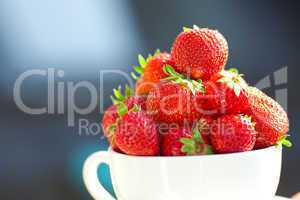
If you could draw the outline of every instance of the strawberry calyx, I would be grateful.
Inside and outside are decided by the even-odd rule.
[[[236,96],[239,96],[241,92],[242,89],[247,87],[247,84],[243,78],[244,75],[243,74],[239,74],[238,70],[235,68],[231,68],[227,70],[223,70],[220,72],[219,73],[221,77],[217,82],[226,84],[229,88],[233,89]]]
[[[194,96],[197,93],[195,92],[200,92],[204,93],[205,92],[205,88],[204,87],[201,79],[197,80],[195,80],[188,78],[181,74],[175,71],[173,67],[167,64],[163,68],[163,72],[168,75],[168,77],[163,79],[164,80],[171,81],[178,84],[183,85],[190,89]]]
[[[125,85],[124,94],[123,94],[122,90],[122,86],[119,85],[118,88],[114,88],[113,91],[114,95],[111,96],[111,99],[113,103],[116,107],[117,111],[119,117],[117,118],[115,123],[109,124],[111,125],[107,127],[108,136],[112,136],[114,134],[115,130],[116,127],[120,117],[124,115],[128,112],[128,109],[125,103],[124,104],[125,100],[134,95],[134,90],[127,85]],[[133,111],[136,110],[138,106],[135,103],[131,110],[129,111]]]
[[[153,55],[149,54],[147,58],[143,57],[140,53],[138,56],[138,61],[139,65],[137,66],[132,66],[132,67],[134,71],[135,72],[131,72],[131,75],[133,79],[138,80],[144,73],[145,68],[148,62],[155,56],[161,53],[159,49],[157,49]]]
[[[135,103],[131,109],[128,109],[128,108],[124,102],[121,102],[117,104],[116,105],[118,116],[118,117],[114,123],[110,124],[110,125],[107,129],[110,137],[114,135],[116,127],[117,127],[117,125],[123,116],[127,114],[129,112],[139,112],[141,109],[142,108],[138,105],[136,104]]]
[[[135,103],[131,109],[128,109],[128,108],[124,102],[119,102],[121,103],[117,104],[117,112],[120,119],[122,117],[129,112],[137,112],[141,110],[141,107],[136,104]]]
[[[256,122],[253,121],[251,116],[247,115],[241,115],[242,118],[246,124],[251,125],[254,127],[256,126]]]
[[[180,141],[183,145],[181,148],[181,150],[182,152],[187,154],[188,155],[208,155],[213,154],[213,151],[211,145],[206,144],[203,139],[199,129],[201,129],[198,127],[203,127],[203,125],[201,125],[202,121],[200,120],[195,127],[192,132],[192,138],[181,138]]]
[[[134,95],[134,90],[127,85],[125,85],[124,94],[122,94],[122,87],[119,85],[117,89],[113,89],[114,96],[111,96],[111,101],[112,99],[113,104],[117,105],[118,104],[125,101],[128,98]]]
[[[193,28],[185,27],[183,27],[183,31],[185,32],[189,32],[193,30],[198,30],[201,28],[196,25],[193,25]]]
[[[288,141],[288,137],[290,137],[290,135],[286,134],[284,135],[279,139],[275,145],[277,147],[279,147],[284,146],[289,148],[293,146],[292,142],[289,140]]]
[[[110,124],[110,125],[107,129],[108,133],[108,137],[109,137],[113,136],[116,128],[116,124],[118,123],[114,122],[116,123]]]

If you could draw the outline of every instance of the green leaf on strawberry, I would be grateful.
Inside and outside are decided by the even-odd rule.
[[[183,31],[186,32],[188,32],[192,30],[191,28],[187,27],[183,27]]]
[[[140,54],[138,56],[138,60],[141,67],[144,68],[145,68],[145,66],[147,63],[146,59]]]
[[[227,85],[229,88],[233,89],[234,92],[236,96],[239,96],[243,88],[247,87],[247,83],[245,82],[243,78],[243,74],[239,74],[238,70],[235,68],[231,68],[227,70],[224,70],[219,73],[221,77],[217,82],[223,83]]]
[[[125,103],[121,102],[116,105],[117,107],[117,111],[119,116],[121,117],[125,115],[128,111],[128,108]]]
[[[138,80],[139,79],[139,75],[138,77],[134,72],[130,72],[131,77],[135,80]]]
[[[199,127],[201,127],[201,123],[200,125],[198,124],[202,122],[200,120],[197,125],[195,127],[192,132],[193,132],[192,138],[181,138],[180,141],[183,145],[181,149],[182,152],[187,154],[188,155],[208,155],[213,154],[213,151],[211,146],[205,143],[199,130]]]
[[[133,66],[134,71],[138,73],[139,74],[143,74],[144,72],[144,68],[143,68],[139,66]]]
[[[208,144],[204,150],[204,154],[206,155],[210,155],[214,154],[214,152],[211,146],[209,145]]]
[[[134,95],[134,90],[127,85],[125,85],[124,94],[122,94],[122,87],[120,86],[119,85],[117,89],[113,89],[114,96],[111,96],[111,99],[112,101],[115,105],[119,103],[124,101],[125,100],[129,97]]]
[[[118,112],[119,117],[122,117],[129,112],[137,112],[141,111],[141,107],[139,105],[135,104],[134,103],[133,107],[129,110],[125,103],[121,102],[116,105],[117,109],[117,114]]]
[[[137,112],[141,111],[141,107],[139,105],[135,104],[134,103],[133,107],[128,111]]]
[[[130,73],[133,79],[137,80],[143,75],[144,71],[144,70],[146,66],[149,61],[150,60],[154,57],[153,56],[160,54],[160,50],[158,49],[157,49],[154,54],[154,55],[149,54],[147,58],[143,57],[140,53],[138,56],[138,60],[139,66],[133,66],[133,70],[135,71]]]
[[[189,88],[194,95],[197,93],[195,92],[203,92],[204,94],[204,87],[202,83],[202,80],[195,80],[187,78],[183,75],[175,71],[173,67],[167,64],[163,68],[163,72],[168,75],[168,77],[163,79],[164,80],[172,81],[175,83],[183,85]]]
[[[239,72],[237,68],[231,68],[227,70],[232,73],[239,74]]]
[[[134,95],[134,90],[131,88],[126,84],[125,87],[125,98],[127,98]]]
[[[111,125],[107,128],[109,135],[107,136],[110,136],[114,134],[116,127],[116,123],[112,123],[114,124],[109,124]]]
[[[287,134],[283,136],[282,136],[278,141],[275,146],[277,147],[286,146],[284,147],[289,147],[289,148],[293,146],[292,142],[288,140],[288,137],[291,135],[287,135]]]
[[[198,30],[201,28],[196,25],[193,25],[193,28],[185,27],[183,27],[183,31],[186,32],[192,31],[194,28],[194,30]]]

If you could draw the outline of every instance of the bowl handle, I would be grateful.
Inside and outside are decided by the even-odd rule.
[[[87,159],[84,164],[83,169],[83,180],[86,187],[88,191],[95,200],[115,200],[109,192],[103,187],[98,178],[98,176],[97,172],[98,168],[101,164],[105,164],[109,165],[109,153],[106,151],[101,151],[94,153],[90,156]]]

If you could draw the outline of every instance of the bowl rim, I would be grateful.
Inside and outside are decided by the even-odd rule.
[[[256,155],[261,153],[272,152],[282,152],[282,146],[271,146],[266,148],[255,150],[243,152],[230,153],[220,154],[201,155],[189,156],[144,156],[129,155],[117,152],[110,147],[108,148],[108,152],[113,155],[120,157],[127,158],[149,159],[186,159],[205,158],[212,158],[229,157],[233,158],[236,157],[247,156]]]

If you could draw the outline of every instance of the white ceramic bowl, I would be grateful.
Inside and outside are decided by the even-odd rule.
[[[282,148],[271,147],[265,149],[240,153],[211,155],[203,156],[169,157],[144,157],[130,156],[118,153],[111,150],[97,152],[91,155],[85,162],[83,172],[83,176],[86,187],[95,200],[113,200],[114,198],[103,188],[98,179],[97,174],[97,170],[100,164],[109,164],[114,190],[118,200],[214,200],[273,200],[279,183],[281,168]]]

